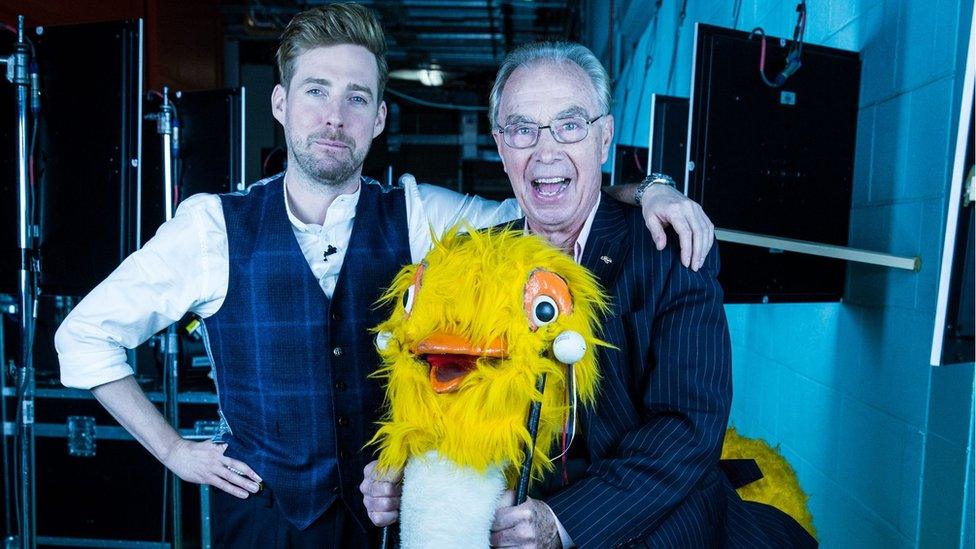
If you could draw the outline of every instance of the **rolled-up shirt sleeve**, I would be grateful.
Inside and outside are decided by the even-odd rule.
[[[188,312],[193,312],[205,318],[216,312],[226,297],[228,270],[226,230],[219,198],[215,195],[196,195],[183,202],[172,219],[162,225],[155,236],[129,257],[75,307],[57,330],[55,344],[58,353],[62,383],[69,387],[87,389],[133,375],[133,368],[127,363],[125,349],[134,348]]]

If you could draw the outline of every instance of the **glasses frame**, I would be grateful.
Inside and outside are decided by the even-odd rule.
[[[542,126],[537,126],[534,139],[531,144],[521,147],[516,146],[509,142],[509,134],[506,130],[512,126],[528,124],[524,122],[511,123],[505,126],[496,126],[496,132],[502,135],[504,144],[509,147],[515,149],[522,150],[531,148],[537,145],[543,129],[548,129],[555,142],[563,144],[571,144],[580,142],[588,138],[590,126],[595,122],[610,113],[603,113],[591,119],[577,115],[559,118],[550,120],[549,124]],[[580,139],[575,141],[564,141],[559,138],[553,128],[553,122],[577,117],[585,122],[586,131]]]

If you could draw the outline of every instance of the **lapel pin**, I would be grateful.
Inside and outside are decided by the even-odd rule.
[[[604,255],[599,258],[606,264],[610,264],[612,263],[612,259],[609,257],[605,255]]]

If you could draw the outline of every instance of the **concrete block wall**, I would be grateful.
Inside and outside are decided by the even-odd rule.
[[[727,306],[734,352],[732,422],[744,432],[778,445],[796,468],[809,500],[824,547],[973,547],[973,364],[935,368],[928,365],[951,169],[972,6],[972,0],[827,0],[808,3],[807,41],[861,52],[863,65],[850,236],[850,246],[922,257],[923,269],[918,273],[851,265],[843,303],[747,305]],[[790,36],[796,16],[794,0],[742,0],[737,22],[734,0],[687,0],[685,22],[678,27],[681,1],[665,0],[659,13],[656,37],[648,29],[619,75],[615,89],[616,141],[646,147],[651,92],[688,96],[695,21],[748,30],[760,25],[772,36]],[[670,63],[678,35],[674,68]]]

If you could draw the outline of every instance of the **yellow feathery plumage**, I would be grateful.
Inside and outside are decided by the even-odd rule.
[[[762,440],[744,437],[738,434],[735,428],[728,428],[722,450],[722,459],[754,459],[763,474],[763,478],[737,489],[741,499],[767,504],[777,508],[789,515],[805,528],[811,536],[816,537],[816,532],[813,523],[813,518],[807,504],[808,497],[802,489],[795,472],[789,463],[778,451]]]
[[[423,262],[422,280],[413,291],[411,311],[397,305],[390,318],[374,329],[393,335],[387,349],[380,351],[382,366],[374,375],[386,379],[387,410],[371,443],[380,446],[379,470],[401,469],[409,458],[433,450],[456,463],[482,472],[490,465],[503,466],[512,482],[523,459],[523,449],[531,440],[526,424],[529,402],[541,398],[535,387],[538,374],[547,374],[532,474],[536,478],[552,466],[547,455],[562,431],[567,412],[567,367],[552,357],[552,340],[566,329],[582,334],[586,345],[585,355],[575,366],[578,401],[586,405],[594,404],[598,381],[595,346],[605,344],[594,335],[599,316],[606,308],[607,299],[593,275],[564,253],[537,237],[510,230],[473,231],[462,235],[454,229],[436,243]],[[482,348],[499,339],[507,344],[507,358],[478,358],[475,368],[464,378],[456,392],[436,393],[431,386],[429,365],[410,349],[435,332],[453,333]],[[538,268],[555,273],[567,283],[572,299],[572,314],[560,314],[553,322],[532,332],[523,302],[528,279]],[[420,266],[404,266],[380,301],[387,303],[405,300]]]

